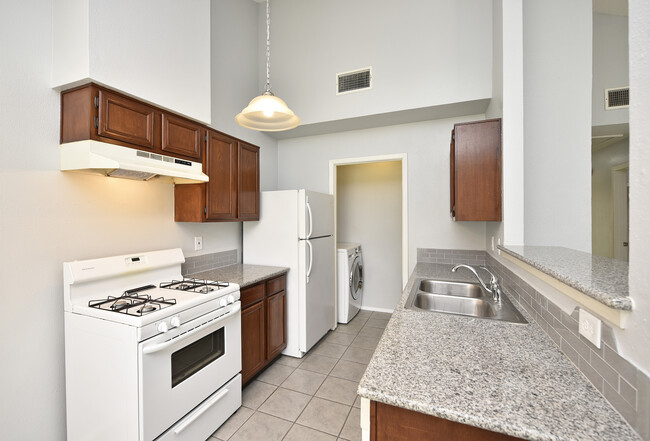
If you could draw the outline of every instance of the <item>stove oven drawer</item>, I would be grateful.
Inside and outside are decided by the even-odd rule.
[[[207,439],[219,427],[241,406],[242,400],[242,389],[241,374],[238,374],[229,382],[194,409],[174,425],[166,432],[155,440],[158,441],[194,441]]]

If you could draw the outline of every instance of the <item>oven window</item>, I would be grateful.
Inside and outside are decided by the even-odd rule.
[[[220,357],[225,354],[224,331],[224,327],[173,353],[171,358],[172,372],[172,387],[174,387],[201,370],[201,369]]]

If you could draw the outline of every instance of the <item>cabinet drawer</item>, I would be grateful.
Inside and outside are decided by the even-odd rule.
[[[287,276],[283,275],[270,280],[266,281],[267,287],[267,295],[271,295],[280,291],[284,290],[286,286],[286,277]]]
[[[255,285],[241,290],[241,299],[242,309],[257,302],[264,298],[265,290],[265,286],[263,282],[259,284]]]

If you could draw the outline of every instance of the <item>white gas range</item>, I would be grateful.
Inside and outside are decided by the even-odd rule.
[[[64,263],[64,288],[67,433],[69,440],[205,440],[241,405],[241,339],[240,294],[238,285],[219,282],[183,279],[180,269],[184,259],[181,249],[159,251]]]

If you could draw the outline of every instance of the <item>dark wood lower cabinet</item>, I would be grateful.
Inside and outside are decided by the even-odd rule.
[[[370,441],[464,441],[468,440],[477,441],[512,441],[521,439],[515,437],[451,421],[414,411],[377,402],[371,400],[370,407]]]
[[[283,290],[265,299],[266,305],[267,330],[266,339],[266,359],[271,360],[281,353],[286,346],[286,292]]]
[[[281,275],[242,289],[241,293],[242,309],[242,383],[246,384],[286,348],[286,275]]]
[[[266,358],[265,349],[265,325],[264,302],[258,302],[242,311],[241,319],[242,329],[242,377],[245,382],[264,366]]]

